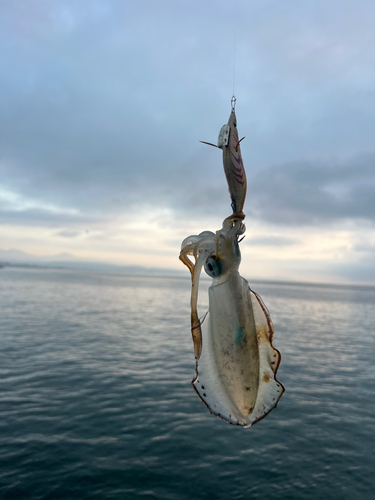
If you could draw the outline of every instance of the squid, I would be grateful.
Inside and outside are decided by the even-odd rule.
[[[239,244],[245,232],[243,208],[246,196],[247,182],[241,154],[235,110],[235,98],[232,98],[232,108],[228,123],[221,128],[217,144],[206,143],[223,150],[223,164],[231,200],[232,214],[223,221],[222,228],[216,232],[206,231],[187,237],[182,243],[179,259],[188,267],[191,274],[191,328],[195,357],[195,374],[192,384],[198,396],[212,414],[231,424],[247,428],[264,418],[276,406],[285,389],[276,377],[281,358],[279,351],[272,346],[274,330],[268,310],[259,295],[250,288],[248,283],[239,273],[241,258]],[[208,290],[208,311],[200,317],[198,313],[198,292],[202,268],[213,281]]]

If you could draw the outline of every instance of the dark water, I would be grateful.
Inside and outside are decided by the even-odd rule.
[[[185,279],[130,277],[83,272],[5,268],[0,271],[0,498],[5,499],[243,499],[375,499],[375,374],[374,361],[375,288],[252,283],[268,305],[275,325],[275,345],[283,354],[278,375],[286,390],[277,408],[262,421],[249,429],[233,427],[210,415],[196,396],[190,384],[193,374],[193,353],[189,323],[189,281]]]

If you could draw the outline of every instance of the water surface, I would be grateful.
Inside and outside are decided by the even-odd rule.
[[[190,386],[194,371],[193,345],[190,336],[189,279],[124,276],[94,272],[41,269],[4,268],[0,273],[0,499],[159,499],[184,500],[212,498],[220,499],[299,500],[320,498],[345,500],[374,498],[375,373],[374,362],[375,288],[296,284],[250,283],[268,305],[275,327],[275,345],[283,354],[278,375],[286,390],[278,406],[263,420],[248,430],[231,426],[209,414]]]

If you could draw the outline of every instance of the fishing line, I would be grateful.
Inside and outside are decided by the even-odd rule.
[[[234,98],[235,94],[235,68],[236,58],[235,60],[236,52],[236,36],[235,27],[234,25],[233,32],[233,94],[232,94]]]

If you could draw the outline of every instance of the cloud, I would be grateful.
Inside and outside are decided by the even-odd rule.
[[[71,216],[65,213],[56,214],[46,211],[38,209],[29,209],[20,211],[0,210],[0,216],[1,224],[6,224],[18,226],[26,225],[39,227],[42,226],[55,227],[64,224],[81,224],[87,222],[87,217],[81,217]]]
[[[253,199],[255,210],[259,217],[270,222],[291,225],[330,224],[338,220],[359,219],[375,222],[375,155],[363,155],[344,163],[330,162],[313,163],[304,161],[281,165],[271,167],[254,178],[249,188],[250,195]]]
[[[370,283],[375,284],[375,265],[373,257],[371,259],[367,259],[359,262],[347,263],[349,262],[337,263],[333,263],[333,265],[329,265],[328,263],[321,267],[321,271],[329,273],[333,276],[339,277],[347,282],[350,281],[361,283]],[[361,300],[370,300],[373,304],[374,297],[361,297]]]
[[[252,245],[259,246],[274,246],[278,247],[283,246],[289,246],[297,244],[299,240],[295,238],[284,237],[280,236],[265,236],[261,237],[257,237],[249,238],[249,243],[252,247]]]
[[[219,128],[228,118],[233,75],[233,47],[228,37],[221,37],[227,30],[226,2],[199,6],[199,17],[192,7],[165,1],[144,11],[138,6],[96,1],[84,9],[74,2],[41,2],[39,8],[25,3],[25,14],[8,6],[3,19],[3,37],[9,48],[0,54],[4,70],[0,83],[2,95],[0,126],[0,173],[10,189],[46,203],[72,207],[83,212],[101,214],[116,213],[146,202],[185,211],[212,212],[228,200],[219,152],[211,152],[199,143],[199,139],[215,141]],[[369,53],[354,29],[346,10],[339,15],[341,26],[328,20],[313,26],[304,6],[295,6],[294,15],[280,17],[280,6],[274,1],[267,8],[256,2],[248,6],[240,5],[237,50],[238,115],[243,132],[248,138],[243,144],[244,161],[250,175],[254,168],[267,176],[269,164],[282,164],[313,156],[342,155],[346,150],[373,148],[371,99],[366,90],[372,88],[365,55]],[[353,15],[363,24],[367,18],[357,5]],[[318,5],[317,12],[336,9],[331,1],[323,7]]]
[[[81,235],[82,233],[81,231],[69,230],[63,230],[56,233],[56,236],[60,237],[69,238],[75,238]]]
[[[245,210],[253,238],[245,239],[269,256],[273,247],[284,247],[280,253],[297,252],[307,241],[301,231],[313,226],[316,235],[327,226],[342,229],[344,225],[374,226],[374,102],[375,33],[372,21],[375,6],[367,0],[346,1],[339,10],[335,0],[319,0],[310,6],[303,2],[239,2],[235,10],[235,48],[227,1],[178,3],[171,0],[130,2],[95,0],[83,6],[73,0],[29,2],[20,0],[0,4],[0,63],[3,69],[0,78],[0,218],[14,247],[27,248],[34,227],[34,247],[41,255],[48,235],[50,250],[56,245],[69,252],[79,248],[80,255],[94,251],[94,245],[83,247],[87,239],[108,244],[106,257],[117,235],[126,233],[129,241],[122,258],[126,259],[140,244],[140,232],[150,232],[155,246],[166,252],[163,242],[205,229],[216,229],[231,210],[220,151],[201,145],[198,140],[215,141],[221,125],[228,120],[232,90],[237,94],[237,116],[241,135],[247,135],[241,146],[248,179],[248,192]],[[151,247],[142,239],[142,253]],[[89,228],[91,237],[80,237]]]
[[[372,256],[372,254],[375,254],[375,242],[367,242],[363,241],[363,237],[361,241],[354,245],[353,250],[360,253],[369,254],[369,256]]]

